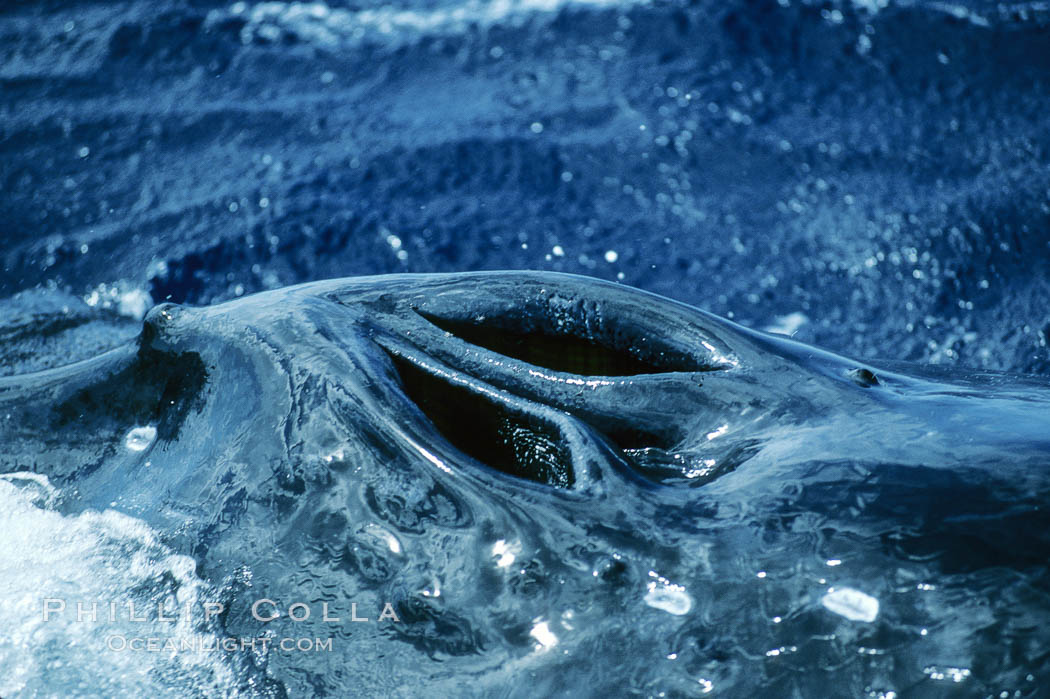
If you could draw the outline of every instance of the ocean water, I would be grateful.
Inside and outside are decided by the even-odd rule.
[[[0,9],[0,421],[0,696],[456,696],[1044,696],[1050,681],[1047,511],[1050,372],[1050,7],[1041,2],[721,2],[565,0],[371,2],[5,2]],[[884,400],[863,429],[839,392],[820,392],[806,415],[748,442],[728,419],[703,433],[740,446],[710,467],[680,448],[625,445],[638,469],[676,468],[682,481],[616,485],[620,499],[582,505],[551,484],[446,480],[360,427],[359,370],[393,376],[377,359],[359,360],[327,310],[251,295],[338,276],[515,269],[573,273],[659,294],[743,324],[851,356],[883,378],[897,371],[952,397],[958,420],[934,402]],[[183,340],[155,341],[165,301],[192,309],[230,302],[230,321],[189,313]],[[959,453],[935,449],[919,423],[958,436]],[[272,342],[267,356],[229,339],[229,326]],[[323,340],[288,330],[319,318],[336,330]],[[798,362],[803,387],[820,382],[822,359]],[[796,415],[798,404],[782,402],[752,398],[769,415]],[[249,607],[262,598],[278,618],[260,622]],[[440,421],[424,380],[423,413]],[[669,326],[652,330],[653,341],[676,336]],[[275,424],[298,438],[274,443]],[[428,442],[433,465],[452,463]],[[605,294],[583,284],[580,299]]]

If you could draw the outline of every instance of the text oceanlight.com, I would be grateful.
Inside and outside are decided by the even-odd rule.
[[[284,652],[331,652],[333,648],[333,638],[305,637],[232,637],[218,638],[213,636],[199,635],[179,638],[151,636],[146,637],[121,634],[114,634],[107,637],[106,645],[109,650],[117,652],[128,651],[165,653],[188,652],[196,653],[213,652],[234,652],[247,651],[265,653],[278,650]]]

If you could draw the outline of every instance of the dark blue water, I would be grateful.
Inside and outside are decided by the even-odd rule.
[[[1043,2],[599,2],[213,3],[202,0],[102,3],[5,2],[0,18],[0,373],[12,378],[135,345],[148,309],[164,301],[200,307],[306,281],[367,274],[513,269],[573,272],[640,288],[858,358],[939,364],[945,380],[972,378],[972,369],[1050,374],[1050,12]],[[194,365],[153,363],[110,381],[106,362],[96,366],[98,389],[72,408],[44,391],[33,405],[67,405],[61,419],[29,419],[29,403],[4,403],[0,464],[2,480],[0,695],[206,694],[519,695],[614,691],[641,696],[758,692],[778,696],[1039,696],[1050,669],[1044,536],[1045,478],[1011,489],[996,478],[859,465],[814,448],[821,469],[794,472],[775,498],[729,515],[705,502],[655,494],[628,513],[637,534],[549,523],[559,509],[543,496],[520,510],[513,496],[479,504],[388,471],[367,472],[371,502],[348,475],[321,476],[344,444],[317,433],[293,454],[240,463],[191,429],[171,463],[195,453],[212,473],[181,521],[142,494],[167,482],[138,470],[171,435],[141,402],[198,395]],[[78,623],[75,601],[122,599],[244,602],[259,589],[308,597],[316,623],[321,601],[362,599],[375,619],[382,599],[419,601],[400,630],[347,631],[340,653],[109,652],[101,669],[95,659],[113,634],[224,638],[260,632],[244,610],[202,626],[147,622]],[[875,622],[845,616],[820,603],[839,570],[840,585],[882,601]],[[69,610],[44,623],[41,597],[70,599]],[[507,582],[489,560],[530,562]],[[441,586],[462,591],[439,613],[432,604]],[[420,526],[430,538],[426,555],[408,549]],[[994,399],[996,380],[984,380],[974,394]],[[489,513],[452,534],[467,511]],[[1005,472],[1016,462],[1014,447],[1000,447]],[[224,414],[232,425],[242,409],[231,398]],[[310,366],[309,349],[282,348]],[[1001,415],[988,421],[1009,434],[1011,421]],[[339,510],[359,494],[364,511]],[[237,398],[267,400],[241,385]],[[611,580],[598,593],[582,580]],[[902,443],[924,437],[902,427]]]
[[[752,3],[369,5],[170,3],[9,4],[3,14],[0,160],[4,295],[51,284],[82,297],[103,284],[145,289],[156,300],[201,303],[306,280],[366,273],[514,268],[554,269],[622,280],[763,328],[797,312],[801,339],[858,354],[1023,371],[1047,372],[1047,289],[1042,269],[1050,256],[1046,10],[1037,3]]]

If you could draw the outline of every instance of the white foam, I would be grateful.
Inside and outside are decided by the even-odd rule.
[[[138,320],[142,320],[149,309],[152,305],[152,299],[149,293],[142,289],[138,288],[134,288],[123,292],[119,295],[117,307],[120,314]]]
[[[790,336],[794,335],[802,326],[809,322],[809,317],[800,311],[796,311],[788,314],[776,317],[773,323],[764,328],[765,332],[775,333]]]
[[[509,543],[503,539],[499,539],[493,544],[491,553],[497,567],[502,568],[507,568],[513,564],[519,554],[520,555],[522,548],[520,542],[513,542]]]
[[[111,283],[101,283],[83,297],[84,302],[90,307],[102,309],[110,309],[121,315],[137,320],[142,320],[148,310],[152,307],[153,303],[151,296],[147,291],[123,280]]]
[[[110,601],[122,605],[132,599],[142,608],[161,600],[174,607],[199,606],[208,598],[205,584],[195,576],[195,560],[176,554],[160,543],[154,531],[142,521],[114,511],[63,515],[45,506],[56,492],[45,477],[34,474],[0,474],[0,629],[0,695],[51,696],[85,694],[105,696],[156,695],[169,693],[176,685],[189,694],[222,694],[238,684],[222,654],[114,651],[106,641],[113,636],[183,638],[209,636],[194,617],[184,614],[168,623],[147,614],[148,621],[132,622],[121,605],[115,622],[107,618]],[[98,603],[97,621],[77,617],[76,603]],[[45,599],[55,610],[62,599],[66,609],[44,618]]]
[[[858,9],[873,15],[886,8],[889,4],[889,0],[852,0],[853,6]]]
[[[248,20],[241,30],[241,40],[245,43],[259,41],[276,42],[287,36],[293,36],[300,41],[333,47],[373,37],[389,39],[404,35],[452,35],[461,33],[472,24],[483,27],[523,20],[533,15],[554,13],[567,6],[603,7],[648,4],[648,0],[467,0],[458,4],[425,10],[400,8],[393,5],[357,10],[334,8],[323,2],[292,2],[270,1],[256,3],[236,2],[226,9],[209,12],[208,23],[213,26],[233,16]]]

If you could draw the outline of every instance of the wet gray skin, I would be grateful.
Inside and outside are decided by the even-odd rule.
[[[661,297],[592,279],[550,273],[488,272],[339,279],[282,289],[203,309],[162,304],[149,312],[139,341],[82,363],[0,380],[0,466],[42,472],[65,490],[67,510],[114,507],[145,519],[194,559],[230,610],[221,620],[223,634],[335,637],[332,653],[252,655],[268,680],[245,679],[245,691],[339,693],[354,691],[529,696],[774,691],[781,696],[860,696],[909,691],[938,696],[1007,691],[1033,695],[1049,678],[1050,388],[1044,380],[857,361],[754,330]],[[853,620],[821,604],[835,587],[856,589],[880,601],[875,621]],[[259,597],[312,604],[310,620],[259,623],[247,611]],[[142,452],[125,448],[129,429],[155,425],[157,439]],[[383,602],[390,602],[400,621],[375,621]],[[370,623],[347,623],[351,600]],[[322,600],[343,622],[321,621]]]

